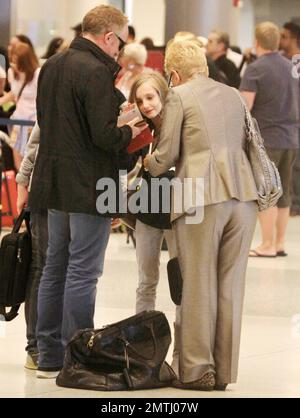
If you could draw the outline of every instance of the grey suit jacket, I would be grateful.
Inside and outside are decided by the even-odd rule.
[[[229,87],[202,76],[195,79],[171,90],[167,97],[164,112],[163,124],[158,146],[149,161],[149,170],[152,176],[157,176],[165,172],[171,167],[176,166],[176,177],[182,182],[186,179],[190,179],[192,186],[189,191],[185,190],[182,197],[182,203],[187,193],[191,195],[186,201],[192,202],[188,207],[183,203],[180,211],[175,204],[173,192],[172,221],[189,212],[191,208],[195,208],[200,205],[196,200],[196,193],[200,191],[197,185],[197,179],[204,179],[204,206],[221,203],[232,199],[236,199],[243,202],[257,200],[257,192],[250,164],[246,154],[245,116],[243,107],[235,91]]]

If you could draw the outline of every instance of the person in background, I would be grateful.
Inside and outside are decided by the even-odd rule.
[[[293,22],[289,22],[284,24],[281,34],[280,48],[284,55],[287,59],[291,60],[298,55],[300,61],[300,25]],[[293,170],[292,200],[291,213],[290,211],[291,216],[300,216],[300,151],[298,150],[297,158],[296,159]],[[299,110],[300,108],[300,80],[299,82]],[[300,114],[299,116],[299,130],[300,128]],[[299,131],[299,141],[300,139],[300,129]]]
[[[0,97],[2,97],[3,96],[5,91],[4,88],[5,90],[6,76],[6,72],[4,68],[0,65]]]
[[[246,154],[245,114],[241,99],[232,88],[208,78],[208,68],[204,52],[192,40],[172,44],[166,51],[166,71],[171,78],[174,87],[167,96],[159,144],[153,154],[145,158],[144,164],[152,176],[157,176],[176,165],[176,177],[182,185],[187,179],[191,180],[191,187],[180,187],[183,195],[174,188],[171,218],[175,234],[179,262],[183,280],[182,301],[180,308],[180,343],[178,379],[172,385],[178,389],[201,390],[225,390],[228,384],[236,382],[237,378],[243,302],[248,254],[255,227],[257,212],[257,192],[250,164]],[[197,187],[198,179],[204,179],[204,189]],[[181,209],[178,204],[183,201],[187,203]]]
[[[0,97],[4,95],[5,92],[9,90],[9,86],[7,80],[7,74],[9,67],[9,62],[7,49],[1,46],[0,47],[0,73],[2,82],[0,81],[1,84],[0,89]],[[3,84],[3,79],[5,80]]]
[[[256,39],[256,48],[258,59],[247,68],[240,87],[240,91],[246,100],[253,116],[257,119],[269,157],[276,165],[280,173],[283,189],[283,195],[279,201],[277,207],[271,208],[259,214],[259,218],[262,234],[262,243],[256,248],[250,251],[250,257],[283,257],[287,256],[285,249],[285,236],[288,223],[291,204],[291,194],[292,172],[299,145],[298,119],[299,115],[299,81],[292,76],[293,64],[279,54],[280,30],[273,22],[263,22],[256,27],[255,35]]]
[[[82,23],[78,23],[78,24],[71,28],[74,32],[74,38],[79,37],[82,35]]]
[[[218,30],[211,32],[208,38],[207,51],[207,55],[213,60],[222,76],[224,82],[228,85],[232,87],[239,88],[240,82],[241,81],[238,68],[236,66],[231,60],[227,58],[227,53],[230,46],[230,41],[228,33],[217,31]],[[242,56],[241,59],[242,62]]]
[[[281,33],[280,42],[280,49],[285,57],[291,60],[295,55],[300,54],[300,25],[293,22],[286,22],[283,26]]]
[[[129,33],[127,41],[128,44],[133,43],[137,42],[136,41],[136,32],[134,27],[130,25],[129,24],[128,29]]]
[[[237,46],[230,46],[227,51],[226,57],[236,65],[237,69],[239,69],[241,65],[243,60],[243,56],[241,52],[241,49]]]
[[[145,66],[148,56],[146,48],[142,45],[137,43],[131,43],[126,45],[122,54],[121,62],[125,72],[122,76],[117,82],[116,86],[124,95],[128,100],[131,88],[137,77],[145,71]]]
[[[68,46],[68,45],[64,39],[60,37],[56,37],[51,40],[47,48],[47,49],[46,53],[42,56],[42,59],[46,60],[48,59],[57,53],[62,52],[69,47]]]
[[[40,69],[38,60],[33,50],[30,45],[18,42],[10,50],[11,67],[8,73],[8,80],[11,86],[11,91],[5,94],[0,100],[0,105],[11,101],[15,103],[16,107],[10,119],[36,121],[36,101],[38,80]],[[10,144],[13,149],[15,167],[18,172],[22,159],[24,155],[26,146],[30,131],[28,127],[15,125],[12,129],[10,135]]]
[[[149,37],[145,37],[147,38],[143,38],[140,43],[145,46],[147,50],[152,50],[156,47],[155,46],[153,39]]]
[[[25,309],[26,331],[27,344],[26,349],[27,355],[25,364],[25,368],[31,370],[37,370],[39,357],[36,332],[37,318],[37,305],[39,285],[46,259],[46,255],[48,244],[48,219],[46,210],[34,211],[27,208],[28,198],[28,194],[30,191],[30,184],[40,141],[40,130],[37,122],[34,127],[26,147],[26,152],[19,171],[16,177],[16,181],[18,186],[18,191],[17,208],[19,213],[25,208],[30,210],[30,218],[32,249],[32,261],[30,267],[26,289],[25,298]]]
[[[7,143],[6,140],[8,133],[8,129],[7,125],[0,125],[0,133],[4,132],[5,135],[1,141],[2,163],[2,169],[8,171],[15,171],[14,163],[13,154],[12,150]],[[0,46],[0,100],[8,91],[9,93],[10,87],[7,78],[7,73],[9,69],[9,61],[6,48]],[[15,107],[13,102],[7,104],[6,102],[4,106],[0,106],[0,118],[6,119],[10,117],[13,112]]]
[[[10,39],[10,42],[8,46],[8,54],[10,59],[10,56],[12,49],[20,43],[22,43],[28,45],[33,51],[35,53],[34,47],[32,42],[29,37],[23,34],[17,34]]]
[[[49,235],[47,257],[39,288],[37,334],[39,357],[37,378],[55,378],[63,366],[64,352],[67,343],[79,328],[94,328],[94,312],[98,278],[102,275],[106,248],[109,240],[112,212],[97,205],[98,198],[102,196],[101,191],[97,192],[98,180],[112,178],[118,184],[121,159],[131,140],[142,132],[142,128],[135,127],[136,119],[121,128],[117,127],[120,106],[126,99],[114,86],[114,80],[119,70],[117,59],[126,42],[128,34],[128,18],[113,6],[98,6],[87,13],[83,21],[83,35],[75,38],[67,51],[53,56],[44,65],[41,70],[37,100],[38,120],[41,140],[34,170],[29,198],[29,206],[32,211],[48,210],[48,229]]]

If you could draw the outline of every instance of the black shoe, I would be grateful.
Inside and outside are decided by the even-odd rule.
[[[228,384],[216,384],[214,388],[214,390],[219,391],[226,391]]]

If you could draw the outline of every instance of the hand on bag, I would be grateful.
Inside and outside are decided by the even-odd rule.
[[[28,200],[28,188],[22,185],[18,184],[18,192],[17,205],[17,209],[19,215],[26,206],[27,206]]]
[[[136,118],[134,119],[128,123],[127,124],[132,130],[132,139],[133,139],[139,135],[140,135],[142,131],[146,129],[148,126],[148,124],[146,122],[139,126],[135,126],[136,124],[140,122],[139,119],[140,118]]]

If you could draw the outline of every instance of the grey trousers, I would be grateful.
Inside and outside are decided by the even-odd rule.
[[[170,258],[176,257],[177,253],[174,234],[173,230],[163,230],[149,226],[137,220],[136,227],[136,251],[138,267],[138,286],[136,294],[136,313],[138,313],[155,309],[156,295],[156,291],[159,280],[160,256],[162,243],[165,236],[166,239]]]
[[[243,302],[244,298],[245,279],[248,257],[257,217],[257,202],[249,202],[245,203],[232,200],[227,202],[205,207],[204,221],[198,225],[187,225],[185,216],[175,222],[174,228],[176,236],[178,255],[183,277],[183,295],[180,316],[181,325],[175,329],[180,333],[180,351],[179,368],[180,380],[186,383],[198,380],[208,371],[214,372],[218,383],[235,383],[237,378]]]

